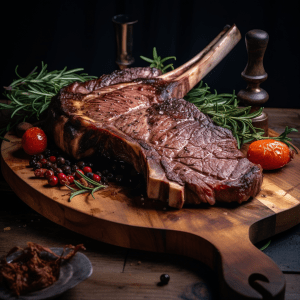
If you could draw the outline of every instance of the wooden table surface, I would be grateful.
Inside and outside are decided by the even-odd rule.
[[[218,299],[215,286],[216,275],[203,264],[193,259],[174,255],[161,254],[122,248],[99,242],[73,232],[48,220],[31,209],[19,199],[5,182],[1,173],[0,175],[1,208],[0,213],[0,257],[6,253],[15,245],[24,246],[30,241],[51,247],[61,247],[67,244],[75,244],[83,243],[87,249],[85,253],[91,261],[94,270],[91,277],[56,299],[85,299],[89,300],[100,299]],[[300,131],[300,109],[280,109],[270,108],[265,110],[269,116],[269,127],[280,133],[284,130],[285,126],[294,127]],[[300,268],[291,272],[283,270],[286,280],[286,299],[300,300]],[[294,231],[285,233],[286,238],[292,246],[294,251],[298,251],[300,260],[300,245],[293,243],[293,237],[300,234],[300,225]],[[158,286],[159,278],[162,273],[170,274],[171,280],[167,286]],[[300,149],[300,132],[289,135],[293,138],[293,143]],[[276,240],[275,236],[272,241]]]

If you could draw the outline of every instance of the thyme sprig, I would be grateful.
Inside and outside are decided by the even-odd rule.
[[[80,68],[68,70],[66,66],[63,70],[47,72],[47,65],[42,62],[42,66],[40,72],[37,72],[37,67],[25,77],[20,76],[17,71],[18,65],[15,69],[15,72],[18,78],[11,83],[8,87],[3,87],[6,91],[2,94],[11,101],[9,104],[0,103],[0,109],[9,109],[12,111],[11,115],[11,119],[16,116],[19,116],[8,123],[5,127],[0,129],[0,138],[3,138],[6,132],[14,128],[19,123],[35,116],[38,120],[40,116],[48,107],[52,97],[56,95],[61,88],[75,81],[83,82],[97,77],[91,76],[85,73],[76,74],[84,69]]]
[[[166,73],[168,68],[174,69],[173,63],[169,64],[166,66],[164,66],[164,62],[170,59],[172,59],[176,60],[176,56],[172,56],[161,59],[161,56],[158,56],[157,53],[156,47],[154,47],[153,50],[153,59],[148,58],[144,56],[140,56],[140,58],[150,63],[150,67],[154,67],[161,70],[163,72],[161,73]]]
[[[257,111],[250,113],[251,106],[245,107],[238,107],[239,102],[233,90],[233,94],[218,94],[216,90],[212,94],[207,84],[204,85],[202,80],[199,85],[190,91],[185,97],[186,100],[194,104],[202,112],[210,116],[215,123],[220,126],[231,130],[238,143],[238,148],[240,148],[242,144],[255,140],[270,139],[270,137],[263,137],[264,129],[253,127],[251,119],[261,115],[263,108],[261,108]],[[293,149],[297,152],[297,150],[290,142],[292,139],[286,136],[292,132],[297,132],[297,129],[293,128],[288,128],[288,125],[279,137],[272,137],[272,139],[283,142]]]
[[[74,179],[74,184],[80,189],[78,190],[77,190],[73,188],[68,185],[66,185],[72,192],[70,196],[69,201],[71,201],[71,199],[80,194],[87,193],[87,192],[91,193],[92,196],[95,200],[94,193],[97,191],[102,188],[104,188],[107,186],[102,185],[99,183],[91,179],[80,172],[76,171],[77,173],[78,174],[88,182],[96,187],[90,187],[82,185],[79,181],[75,180]]]

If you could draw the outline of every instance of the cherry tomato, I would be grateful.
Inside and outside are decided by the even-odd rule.
[[[22,146],[24,150],[27,154],[32,155],[43,153],[47,147],[47,139],[46,135],[43,130],[37,127],[33,127],[25,131],[22,137]]]
[[[271,170],[280,168],[290,162],[293,157],[294,152],[290,150],[286,144],[282,142],[270,139],[260,140],[254,142],[250,144],[247,154],[247,158],[252,162],[256,164],[260,164],[264,170]]]

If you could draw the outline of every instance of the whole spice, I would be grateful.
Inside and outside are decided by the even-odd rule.
[[[60,271],[60,267],[63,260],[69,260],[80,250],[86,250],[82,244],[76,246],[68,245],[65,246],[61,255],[60,256],[51,251],[50,249],[28,241],[26,249],[24,249],[17,247],[12,248],[0,263],[0,284],[6,284],[13,294],[18,296],[21,295],[48,287],[58,280]],[[21,251],[20,255],[11,262],[7,262],[7,257],[17,251]],[[41,254],[43,251],[51,254],[57,258],[55,259],[45,259]],[[65,248],[73,249],[68,254],[64,256]]]
[[[169,280],[170,280],[170,276],[167,274],[162,274],[160,277],[160,281],[162,285],[164,285],[168,284]]]

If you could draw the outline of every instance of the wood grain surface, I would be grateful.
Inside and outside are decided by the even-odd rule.
[[[15,245],[25,246],[27,241],[33,241],[48,246],[61,247],[67,244],[75,244],[84,243],[87,248],[86,254],[93,264],[94,272],[91,278],[66,293],[57,299],[76,299],[92,300],[97,299],[179,299],[219,299],[217,291],[215,274],[197,260],[181,256],[128,249],[103,243],[71,231],[50,221],[34,211],[20,200],[4,180],[0,173],[1,206],[0,213],[0,257],[6,253]],[[288,109],[266,108],[269,118],[269,127],[280,133],[284,130],[285,126],[294,127],[300,130],[300,109]],[[300,272],[284,273],[286,284],[285,300],[300,300]],[[293,241],[295,240],[289,229],[288,233],[278,235],[284,236],[289,246],[282,255],[288,255],[291,246],[296,251],[297,246]],[[168,273],[171,277],[170,283],[166,286],[162,287],[157,286],[161,273]],[[0,110],[0,126],[4,126],[9,118],[9,113]],[[300,132],[289,134],[293,139],[293,144],[300,148]],[[277,238],[273,237],[270,248],[272,249]],[[258,244],[263,246],[268,240]]]
[[[262,190],[258,197],[242,205],[220,205],[215,207],[187,208],[180,210],[165,210],[161,202],[141,201],[140,197],[132,197],[126,189],[113,186],[98,193],[95,200],[90,196],[81,196],[68,203],[69,193],[66,188],[51,188],[46,185],[44,180],[32,178],[33,173],[28,167],[28,158],[20,148],[20,140],[10,135],[11,143],[3,142],[2,147],[2,171],[7,181],[15,192],[24,202],[49,219],[68,228],[85,235],[104,242],[124,247],[150,251],[179,254],[194,258],[206,264],[217,273],[222,299],[233,299],[237,296],[241,299],[262,299],[262,295],[272,295],[273,299],[283,299],[284,289],[284,276],[273,261],[253,246],[252,242],[256,242],[288,229],[300,222],[299,188],[297,180],[300,176],[300,163],[299,156],[290,164],[283,169],[265,173]]]

